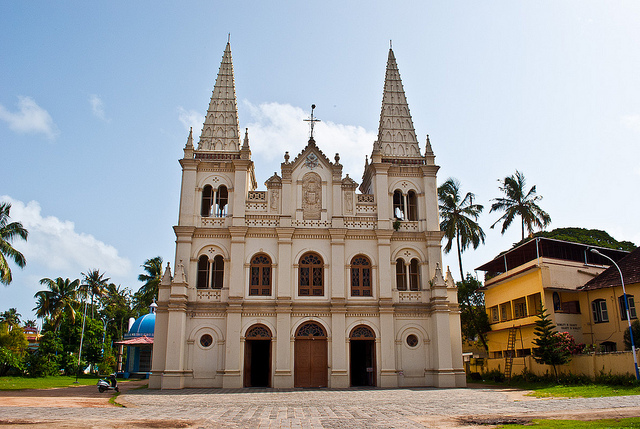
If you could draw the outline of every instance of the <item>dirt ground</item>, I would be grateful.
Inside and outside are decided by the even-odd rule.
[[[16,407],[52,407],[75,408],[105,408],[115,406],[108,402],[114,391],[100,393],[96,385],[89,385],[87,386],[75,386],[60,388],[16,390],[0,391],[0,402],[3,406]],[[147,384],[146,380],[137,381],[132,381],[122,382],[118,384],[119,390],[123,393],[130,389],[134,389]]]

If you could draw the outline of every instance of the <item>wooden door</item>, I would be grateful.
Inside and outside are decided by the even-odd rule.
[[[295,387],[327,387],[328,383],[328,363],[327,342],[325,338],[312,338],[296,338],[294,350],[295,355],[294,374],[294,383]]]

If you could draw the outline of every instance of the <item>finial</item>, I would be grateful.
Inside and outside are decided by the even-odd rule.
[[[335,163],[338,164],[339,164],[340,157],[338,152],[337,154],[336,152],[334,159],[335,159]]]
[[[392,41],[390,38],[390,49],[392,49]]]
[[[310,140],[313,140],[313,131],[315,122],[320,122],[320,120],[315,118],[314,117],[314,110],[316,107],[316,105],[312,103],[311,110],[312,108],[311,113],[310,119],[305,119],[304,121],[310,122]]]
[[[368,155],[365,155],[365,166],[368,165]]]
[[[290,156],[288,151],[286,151],[284,156],[285,162],[286,163],[288,164],[289,162]]]
[[[230,43],[230,33],[228,33],[228,43]]]

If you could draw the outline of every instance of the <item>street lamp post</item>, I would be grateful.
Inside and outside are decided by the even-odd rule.
[[[83,339],[85,326],[86,318],[86,307],[87,309],[86,292],[84,298],[84,306],[83,319],[81,335],[80,347],[79,348],[78,359],[76,375],[76,379],[75,383],[77,384],[78,382],[78,378],[80,370],[81,352],[82,354]]]
[[[623,278],[622,272],[619,266],[613,259],[608,256],[601,253],[596,249],[592,248],[591,251],[592,253],[597,254],[611,261],[616,267],[619,273],[621,281],[624,299],[626,314],[626,316],[628,323],[630,338],[633,356],[635,369],[636,379],[640,381],[640,373],[638,368],[638,364],[634,340],[629,309],[629,305]]]

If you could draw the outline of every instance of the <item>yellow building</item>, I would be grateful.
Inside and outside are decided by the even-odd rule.
[[[615,351],[624,350],[624,343],[623,338],[624,332],[628,331],[628,324],[620,275],[619,271],[615,266],[611,266],[596,277],[592,279],[580,288],[580,304],[585,310],[583,316],[583,341],[588,344],[597,344],[602,351]],[[629,306],[630,317],[632,321],[637,319],[636,305],[635,301],[640,297],[640,248],[638,248],[617,262],[623,275]]]
[[[515,332],[514,358],[531,355],[536,317],[543,305],[559,332],[569,332],[577,341],[590,344],[596,341],[610,341],[610,337],[594,327],[594,335],[590,329],[591,307],[588,301],[601,293],[598,286],[591,291],[583,291],[578,289],[604,271],[610,265],[609,261],[589,251],[592,246],[538,237],[500,255],[476,269],[487,272],[484,289],[486,306],[492,330],[488,333],[489,359],[506,357],[510,330]],[[597,247],[598,251],[617,261],[622,259],[628,252]],[[610,298],[606,305],[614,305]]]

